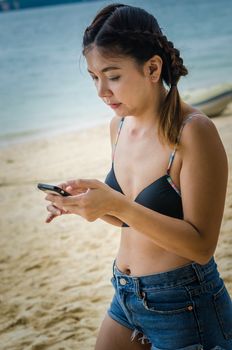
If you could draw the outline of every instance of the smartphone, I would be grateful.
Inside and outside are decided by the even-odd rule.
[[[47,193],[52,193],[50,194],[65,196],[65,197],[68,196],[72,195],[61,188],[57,186],[48,184],[40,183],[37,185],[38,189],[39,189]]]

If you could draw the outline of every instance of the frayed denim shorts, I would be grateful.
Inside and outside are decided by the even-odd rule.
[[[115,293],[108,312],[109,316],[122,325],[132,330],[131,342],[136,336],[143,343],[151,343],[151,350],[232,350],[232,302],[224,283],[220,276],[213,256],[210,261],[204,265],[193,263],[162,273],[140,276],[127,275],[121,272],[114,261],[112,283],[115,289]]]

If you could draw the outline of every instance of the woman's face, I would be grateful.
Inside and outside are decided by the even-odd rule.
[[[148,73],[139,70],[134,60],[129,57],[123,57],[107,58],[102,56],[98,49],[94,47],[85,55],[89,72],[94,81],[98,95],[101,99],[115,111],[116,115],[121,117],[131,115],[135,116],[145,112],[153,104],[154,106],[154,87]]]

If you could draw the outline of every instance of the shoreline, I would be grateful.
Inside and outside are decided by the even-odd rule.
[[[74,215],[60,217],[49,224],[44,223],[47,213],[43,193],[36,188],[38,182],[58,183],[69,178],[93,178],[103,181],[111,165],[111,149],[109,135],[109,122],[95,127],[78,131],[73,131],[60,135],[8,146],[4,149],[0,149],[0,209],[1,213],[0,228],[1,233],[0,238],[1,255],[0,260],[1,281],[0,288],[0,342],[5,350],[24,350],[47,349],[51,350],[70,349],[93,349],[99,326],[103,319],[113,294],[113,289],[110,283],[113,260],[116,256],[120,238],[120,228],[106,223],[100,220],[90,223]],[[221,116],[213,119],[225,147],[229,162],[229,173],[227,197],[218,245],[215,254],[216,263],[231,296],[232,296],[232,260],[231,256],[232,240],[232,217],[231,213],[232,199],[232,149],[231,145],[232,127],[232,110],[228,110]]]
[[[79,118],[81,119],[75,118],[71,119],[67,116],[66,124],[61,123],[60,119],[56,120],[55,117],[51,125],[46,125],[42,128],[37,125],[28,129],[20,130],[12,130],[4,133],[0,133],[0,149],[8,146],[8,145],[26,142],[36,140],[48,136],[54,136],[58,135],[72,131],[80,131],[85,129],[89,129],[99,125],[107,123],[113,115],[113,113],[109,111],[107,112],[103,110],[97,110],[97,115],[100,117],[94,120],[86,118]],[[220,92],[225,90],[227,93],[231,92],[231,83],[227,82],[222,82],[224,83],[219,83],[212,87],[207,87],[195,89],[191,89],[183,91],[184,92],[179,91],[182,99],[185,102],[193,105],[194,103],[199,104],[203,104],[208,103],[211,99],[214,100],[220,96]],[[225,115],[226,111],[232,111],[232,100],[226,108],[222,113],[222,115]],[[204,99],[201,102],[200,96]],[[207,100],[207,96],[210,96],[209,100]],[[221,116],[217,116],[217,118]]]
[[[35,129],[9,133],[0,135],[0,150],[10,147],[11,145],[22,144],[39,140],[50,137],[55,137],[61,135],[65,135],[69,133],[92,129],[98,126],[102,125],[107,124],[107,117],[110,122],[110,115],[100,119],[91,122],[89,121],[78,126],[78,120],[74,121],[74,125],[68,125],[68,124],[64,127],[56,127],[52,129],[38,129],[40,130]]]

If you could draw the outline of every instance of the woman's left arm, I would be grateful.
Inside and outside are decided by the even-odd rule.
[[[113,208],[108,214],[118,217],[121,221],[126,222],[129,226],[145,235],[155,243],[166,250],[202,264],[206,263],[214,253],[217,243],[224,210],[226,192],[228,177],[228,164],[225,151],[219,135],[215,126],[209,118],[203,117],[197,117],[185,126],[182,133],[180,148],[183,162],[180,174],[180,181],[182,201],[184,217],[182,220],[167,216],[151,210],[135,202],[133,202],[124,196],[119,196],[115,197]]]
[[[167,216],[151,210],[131,200],[98,180],[79,179],[66,182],[66,190],[69,191],[69,185],[72,189],[85,190],[86,192],[76,196],[60,197],[49,194],[45,197],[58,208],[63,209],[70,213],[79,215],[91,222],[106,215],[110,215],[117,218],[142,234],[146,235],[153,242],[166,250],[202,264],[206,263],[214,253],[216,247],[224,210],[227,183],[228,179],[228,164],[225,151],[216,127],[210,119],[202,116],[194,119],[185,125],[182,134],[180,148],[182,159],[182,166],[180,174],[180,182],[184,220]]]

